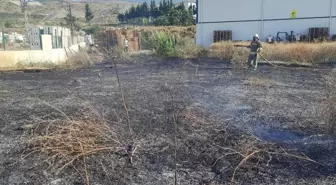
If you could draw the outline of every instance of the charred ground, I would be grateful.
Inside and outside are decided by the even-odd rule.
[[[177,59],[162,60],[153,58],[134,62],[118,62],[118,73],[129,110],[130,121],[137,147],[131,164],[123,152],[107,151],[86,157],[87,169],[91,184],[174,184],[175,171],[174,148],[177,147],[176,156],[178,184],[226,184],[230,182],[236,167],[235,182],[239,184],[335,184],[336,165],[335,160],[336,147],[332,136],[326,135],[328,129],[319,118],[320,102],[325,101],[326,85],[324,76],[332,70],[330,66],[323,68],[274,68],[262,65],[258,71],[235,69],[227,62],[207,59],[195,61],[184,61]],[[32,129],[26,127],[40,120],[52,119],[61,119],[63,115],[55,109],[60,110],[68,116],[74,118],[79,118],[90,109],[94,108],[118,134],[121,139],[127,143],[129,135],[126,124],[122,124],[126,117],[118,85],[118,79],[110,63],[104,63],[91,67],[74,70],[50,71],[34,73],[0,73],[0,128],[0,184],[85,184],[85,171],[81,160],[76,161],[60,173],[44,162],[48,158],[43,154],[26,155],[29,150],[25,143],[25,139],[30,137]],[[302,156],[303,153],[318,163],[310,162],[308,158],[300,159],[289,155]],[[239,165],[245,157],[247,162]],[[173,141],[176,132],[177,143]],[[175,133],[174,125],[178,126]]]

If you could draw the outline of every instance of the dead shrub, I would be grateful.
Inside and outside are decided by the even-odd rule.
[[[176,54],[179,58],[188,59],[196,58],[200,56],[201,54],[201,47],[197,46],[194,40],[190,38],[184,37],[186,38],[179,38],[178,44],[177,45],[175,49]]]
[[[72,69],[83,67],[93,64],[93,62],[90,58],[90,57],[86,51],[78,51],[80,52],[76,52],[76,53],[69,56],[67,61],[66,62],[59,65],[58,66],[59,68]]]
[[[174,34],[179,35],[182,37],[188,37],[195,38],[196,28],[195,26],[184,27],[180,26],[150,26],[146,27],[139,27],[131,28],[131,30],[140,31],[141,33],[146,32],[155,32],[159,31],[159,32],[163,31],[164,32],[169,32]]]
[[[234,47],[234,44],[231,42],[220,42],[218,43],[214,43],[211,47],[211,51],[209,55],[212,57],[221,58],[219,59],[230,61],[233,65],[234,68],[247,68],[247,63],[249,52],[249,50],[245,48]],[[248,43],[235,43],[235,44],[242,44],[248,45]]]
[[[211,47],[211,49],[210,56],[215,57],[217,57],[224,60],[230,60],[234,57],[234,53],[237,49],[234,46],[232,42],[220,42],[218,43],[214,43]]]
[[[323,43],[322,45],[321,43],[319,49],[316,49],[314,54],[314,58],[313,60],[317,62],[335,62],[336,60],[336,45],[332,43]]]
[[[107,124],[107,123],[99,118],[95,118],[91,116],[85,116],[78,119],[72,119],[68,118],[66,119],[44,120],[39,122],[34,129],[34,133],[25,140],[26,145],[29,153],[27,156],[33,153],[43,154],[43,155],[47,156],[46,162],[54,169],[58,172],[71,165],[76,161],[82,159],[87,156],[93,155],[105,151],[109,151],[116,152],[121,144],[116,134]]]
[[[232,56],[231,62],[234,68],[245,68],[243,69],[247,68],[248,57],[249,53],[248,50],[241,48],[236,48],[234,52],[233,57]]]

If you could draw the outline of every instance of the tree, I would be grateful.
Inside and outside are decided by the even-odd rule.
[[[128,19],[131,19],[136,17],[136,9],[133,5],[129,10],[128,13],[128,17],[129,15]]]
[[[185,10],[185,6],[183,2],[181,2],[177,7],[176,9],[181,10]]]
[[[129,10],[128,12],[127,10],[124,15],[125,15],[124,19],[125,18],[124,20],[129,20],[130,18]]]
[[[73,15],[72,10],[72,1],[70,0],[58,0],[63,8],[67,11],[67,14],[65,18],[64,16],[65,25],[70,27],[71,35],[71,42],[72,44],[73,40],[74,31],[79,29],[79,27],[77,23],[78,19]]]
[[[123,14],[118,14],[118,20],[121,21],[132,20],[128,23],[139,24],[148,24],[148,18],[150,17],[154,19],[153,21],[154,25],[191,25],[195,22],[193,18],[194,7],[190,7],[190,10],[186,9],[185,5],[182,2],[179,6],[175,7],[172,0],[161,0],[158,8],[155,1],[156,0],[151,0],[150,5],[146,2],[142,3],[142,4],[135,7],[133,6],[127,11]]]
[[[186,26],[189,26],[195,24],[195,21],[193,16],[194,14],[193,10],[183,10],[182,19],[182,24]]]
[[[150,6],[150,16],[154,17],[155,18],[159,16],[159,11],[157,6],[155,0],[152,0]]]
[[[117,17],[120,22],[126,21],[126,13],[124,14],[119,14],[118,17]]]
[[[71,10],[64,18],[66,25],[68,25],[70,27],[71,31],[72,32],[76,30],[78,30],[79,26],[77,24],[77,20],[78,20],[71,12]]]
[[[85,18],[87,21],[91,21],[94,17],[94,16],[90,8],[88,3],[86,3],[85,6]]]
[[[147,2],[144,2],[141,6],[141,10],[142,14],[141,17],[144,17],[149,18],[150,12]]]
[[[173,8],[174,5],[172,0],[169,0],[168,3],[168,8],[169,10]]]
[[[169,21],[167,16],[160,16],[156,18],[154,22],[155,25],[158,26],[168,26],[169,25]]]
[[[168,13],[169,26],[170,25],[182,25],[182,22],[180,21],[184,21],[182,19],[182,13],[184,13],[180,10],[174,9],[172,11],[171,9]]]
[[[139,6],[138,4],[135,10],[135,14],[134,18],[137,18],[142,17],[142,13],[143,14],[140,4]]]

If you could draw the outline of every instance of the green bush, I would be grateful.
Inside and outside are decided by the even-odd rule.
[[[92,26],[92,27],[84,29],[83,29],[86,34],[93,34],[100,31],[102,29],[98,26]]]
[[[170,33],[162,31],[157,31],[159,32],[148,33],[144,34],[144,39],[143,39],[146,45],[151,49],[155,50],[156,54],[160,56],[168,57],[170,56],[174,56],[175,52],[176,38],[176,36]]]
[[[4,25],[6,28],[11,28],[12,27],[12,23],[11,22],[7,20]]]
[[[189,58],[193,58],[198,57],[201,51],[201,48],[195,44],[195,42],[192,38],[186,37],[181,37],[177,36],[172,33],[164,31],[158,31],[154,32],[143,32],[142,35],[142,41],[145,47],[149,49],[153,49],[158,56],[169,57]]]

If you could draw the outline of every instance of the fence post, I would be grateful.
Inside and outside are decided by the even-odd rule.
[[[6,50],[5,43],[4,29],[3,27],[2,30],[2,40],[3,50]]]

